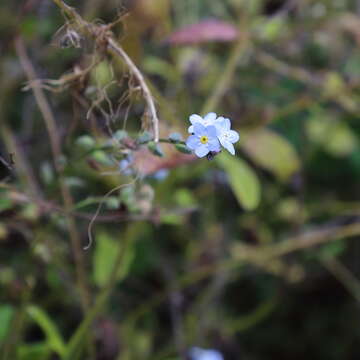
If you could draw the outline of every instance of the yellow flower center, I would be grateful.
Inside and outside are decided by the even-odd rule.
[[[200,141],[202,144],[206,144],[208,141],[208,137],[206,136],[201,136]]]

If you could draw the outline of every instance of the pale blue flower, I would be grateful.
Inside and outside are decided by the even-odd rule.
[[[194,347],[190,349],[189,353],[191,360],[224,360],[223,356],[222,355],[219,351],[211,349],[208,350],[197,347]]]
[[[227,118],[223,118],[219,121],[216,121],[217,136],[222,146],[226,149],[233,155],[235,154],[235,150],[233,144],[234,143],[236,143],[239,139],[239,135],[236,131],[232,130],[231,129],[231,123],[229,119]]]
[[[169,170],[167,169],[161,169],[159,170],[152,175],[153,178],[159,181],[162,181],[166,179],[169,174]]]
[[[134,171],[133,172],[132,166],[133,160],[134,160],[132,155],[128,155],[123,159],[119,161],[119,170],[123,175],[128,176],[133,175]]]
[[[187,147],[195,152],[196,155],[201,158],[205,156],[211,152],[220,152],[220,145],[219,141],[217,137],[217,131],[216,127],[212,125],[210,126],[204,126],[198,122],[193,123],[193,135],[189,136],[186,142]]]
[[[217,114],[213,112],[211,112],[209,113],[203,117],[200,117],[202,116],[196,114],[192,114],[189,118],[189,122],[190,121],[192,125],[188,128],[188,132],[190,133],[194,133],[194,125],[195,123],[199,123],[203,125],[204,126],[208,126],[215,125],[216,122],[221,120],[224,118],[222,117],[217,118]]]

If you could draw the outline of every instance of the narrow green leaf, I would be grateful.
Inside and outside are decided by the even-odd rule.
[[[29,305],[26,310],[29,315],[39,326],[43,331],[46,337],[48,346],[61,357],[65,354],[66,347],[63,339],[56,325],[46,312],[40,308],[34,305]]]
[[[148,143],[148,149],[155,155],[160,157],[164,157],[164,153],[160,145],[159,144],[152,141]]]
[[[240,205],[246,210],[254,210],[259,205],[261,194],[261,190],[260,183],[256,174],[246,162],[238,157],[234,157],[227,153],[220,154],[216,158],[217,163],[224,169],[228,176],[230,185]]]
[[[182,144],[175,144],[175,147],[179,152],[187,154],[191,154],[192,152],[186,145]]]
[[[31,344],[22,344],[18,346],[16,350],[17,352],[17,360],[48,360],[50,355],[51,355],[51,350],[47,343],[33,343]]]
[[[11,305],[7,305],[5,304],[0,306],[0,342],[4,339],[9,329],[10,324],[14,313],[14,309]]]
[[[104,286],[107,282],[110,276],[114,266],[116,257],[122,245],[121,242],[116,240],[104,232],[100,232],[97,237],[96,248],[94,254],[93,262],[94,268],[94,280],[96,284],[100,287]],[[117,275],[117,279],[119,280],[126,276],[131,264],[134,257],[134,253],[133,248],[130,248],[125,255],[122,265],[119,270]]]

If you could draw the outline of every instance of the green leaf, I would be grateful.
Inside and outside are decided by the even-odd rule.
[[[103,87],[107,85],[112,81],[113,77],[113,73],[111,64],[107,61],[106,60],[101,62],[97,65],[95,67],[91,72],[91,77],[92,83],[99,87]]]
[[[175,144],[175,147],[179,152],[187,154],[191,154],[192,152],[186,145],[182,144]]]
[[[11,305],[7,305],[5,304],[0,306],[0,342],[4,339],[9,329],[10,324],[14,313],[14,309]]]
[[[102,232],[98,234],[96,242],[96,247],[93,260],[94,272],[94,280],[96,284],[100,287],[104,286],[107,282],[109,278],[114,267],[115,261],[117,254],[121,251],[122,243],[120,238],[116,236],[116,240],[107,233],[106,232]],[[117,279],[119,280],[125,277],[129,270],[134,257],[133,247],[130,247],[124,256],[122,266],[121,266],[117,275]]]
[[[183,216],[176,214],[165,214],[161,216],[161,222],[162,224],[171,225],[181,225]]]
[[[300,160],[294,148],[285,138],[269,129],[263,128],[258,130],[248,133],[242,143],[242,147],[247,154],[260,166],[270,171],[281,181],[286,181],[295,173],[300,169]]]
[[[89,150],[95,147],[96,143],[94,139],[90,136],[88,135],[84,135],[77,138],[76,143],[77,145],[86,150]]]
[[[339,256],[344,253],[347,248],[347,243],[341,240],[335,240],[337,241],[330,242],[322,246],[319,251],[319,256],[324,259],[334,258]]]
[[[11,200],[6,196],[8,195],[4,193],[6,192],[0,192],[0,211],[4,211],[11,208],[13,204]]]
[[[151,74],[159,75],[168,80],[171,82],[179,82],[180,80],[179,72],[175,66],[159,58],[151,56],[146,56],[144,60],[144,62],[143,66],[145,71]]]
[[[254,210],[259,205],[261,194],[261,188],[260,183],[256,174],[248,164],[243,160],[237,157],[234,157],[226,152],[216,157],[217,163],[224,169],[228,176],[230,185],[240,205],[247,211]]]
[[[354,132],[346,122],[338,120],[329,114],[318,112],[311,116],[306,123],[306,130],[307,134],[312,141],[322,147],[328,153],[336,157],[344,157],[349,155],[357,149],[358,145],[358,140]]]
[[[110,166],[113,165],[113,162],[107,154],[107,153],[101,150],[95,150],[91,156],[94,160],[101,164],[106,166]]]
[[[159,144],[152,141],[148,143],[148,149],[155,155],[160,157],[164,157],[164,153],[160,145]]]
[[[48,345],[47,343],[35,343],[33,344],[22,344],[17,347],[17,360],[36,360],[49,359],[50,353],[51,355],[51,350]]]
[[[46,312],[40,308],[34,305],[29,305],[26,310],[30,317],[37,323],[44,333],[46,337],[49,348],[55,352],[60,356],[63,356],[65,353],[66,347],[63,339],[56,325]]]
[[[52,166],[49,162],[45,161],[47,162],[42,163],[40,167],[40,173],[41,177],[45,183],[47,185],[54,181],[55,176],[53,167]]]

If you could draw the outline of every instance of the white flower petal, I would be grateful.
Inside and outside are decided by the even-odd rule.
[[[206,132],[209,137],[216,137],[217,135],[217,130],[215,126],[213,125],[211,125],[206,127]]]
[[[197,148],[200,144],[201,145],[199,138],[197,136],[191,135],[191,137],[190,135],[186,141],[186,145],[189,149],[193,150]]]
[[[221,123],[226,119],[224,117],[220,116],[221,117],[217,117],[215,121],[215,124]]]
[[[195,150],[195,154],[200,158],[204,157],[205,156],[209,153],[209,150],[207,146],[205,145],[200,145],[202,146],[198,146]]]
[[[206,128],[203,124],[199,123],[194,123],[193,128],[194,126],[194,133],[199,136],[201,136],[205,134],[206,134]]]
[[[219,140],[216,138],[211,138],[208,143],[208,147],[210,151],[214,151],[219,152],[221,150]]]
[[[231,127],[231,122],[229,118],[225,118],[224,121],[224,128],[229,131]]]
[[[229,130],[228,133],[228,140],[232,143],[234,143],[238,141],[239,140],[239,136],[238,132],[237,132],[233,130]]]
[[[189,125],[188,132],[189,133],[194,133],[194,127],[192,124],[190,127]]]
[[[230,154],[234,155],[235,154],[235,150],[233,144],[231,142],[227,141],[224,141],[220,144],[222,144],[224,148],[230,152]]]
[[[216,126],[218,134],[218,136],[222,136],[224,133],[228,132],[231,126],[230,120],[222,117],[219,117],[215,122],[214,126],[215,125]],[[221,119],[220,120],[220,121],[217,120]]]
[[[214,122],[216,120],[217,116],[217,114],[213,112],[211,112],[206,115],[204,117],[205,122],[209,123],[209,124]]]
[[[192,124],[196,123],[194,122],[198,122],[202,123],[203,122],[203,118],[200,116],[196,114],[192,114],[193,115],[190,115],[189,120],[191,123]]]

